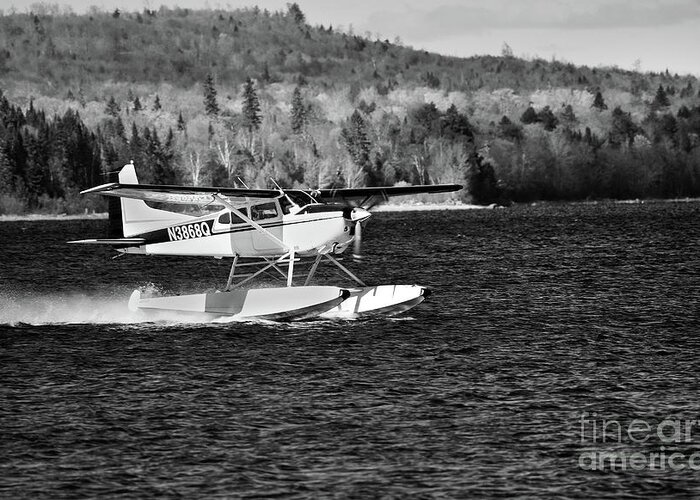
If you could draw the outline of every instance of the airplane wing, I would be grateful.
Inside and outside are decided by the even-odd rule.
[[[320,201],[331,202],[343,202],[358,206],[372,206],[387,201],[390,197],[408,195],[452,192],[460,190],[463,186],[456,184],[438,184],[434,185],[423,185],[380,187],[347,188],[335,189],[321,189],[307,192],[316,199]]]
[[[220,194],[228,198],[245,198],[255,203],[259,200],[264,202],[282,196],[281,192],[277,190],[261,189],[246,189],[223,187],[173,186],[163,185],[132,184],[108,183],[82,191],[81,194],[97,193],[102,195],[135,199],[146,201],[180,204],[215,205],[224,205],[212,195]]]

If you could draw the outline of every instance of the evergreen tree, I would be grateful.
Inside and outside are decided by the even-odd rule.
[[[341,130],[341,136],[352,159],[354,163],[364,171],[369,170],[371,166],[370,161],[370,152],[371,144],[367,134],[365,121],[359,111],[355,110],[351,116],[348,124]]]
[[[689,119],[692,115],[690,110],[687,106],[683,105],[678,109],[677,116],[679,118]]]
[[[692,97],[694,93],[694,88],[693,90],[692,82],[688,81],[687,86],[681,90],[680,96],[681,98],[685,98]]]
[[[609,141],[611,145],[618,146],[626,143],[627,145],[632,146],[635,136],[640,132],[640,128],[634,122],[630,113],[622,110],[619,105],[612,110],[612,127],[609,133]]]
[[[521,116],[520,120],[522,123],[529,124],[536,123],[540,120],[538,114],[531,105],[526,109],[526,110]]]
[[[177,125],[177,130],[181,132],[186,132],[186,124],[182,115],[181,111],[178,116]]]
[[[12,173],[12,167],[3,148],[0,148],[0,194],[5,193],[12,194],[14,189],[14,181]]]
[[[251,133],[258,130],[262,121],[261,114],[261,110],[254,84],[251,78],[247,78],[244,86],[243,101],[243,113],[244,125]]]
[[[175,185],[179,183],[177,172],[175,171],[174,164],[176,155],[175,148],[176,150],[175,138],[171,127],[168,131],[165,142],[161,145],[160,154],[160,168],[157,173],[162,184],[169,185]]]
[[[484,161],[483,157],[477,153],[472,153],[467,161],[467,173],[468,189],[475,203],[480,204],[489,204],[502,201],[502,191],[498,183],[493,166],[489,163]]]
[[[213,116],[217,116],[220,111],[219,106],[217,102],[217,92],[215,88],[214,83],[213,77],[210,72],[206,77],[204,84],[204,99],[205,111],[207,115]]]
[[[409,116],[412,123],[411,131],[413,138],[411,141],[412,143],[423,144],[428,137],[439,137],[442,132],[442,123],[443,117],[440,111],[433,102],[422,105],[412,111]]]
[[[664,138],[670,139],[675,145],[677,141],[676,135],[679,130],[678,121],[671,113],[665,113],[659,118],[656,129],[655,139],[657,142]]]
[[[208,125],[208,143],[210,146],[212,142],[215,135],[215,133],[212,122],[210,121]]]
[[[500,121],[498,125],[498,134],[500,137],[518,142],[524,138],[522,127],[518,125],[513,123],[508,117],[504,115]]]
[[[24,177],[24,184],[27,190],[28,199],[30,208],[37,207],[39,197],[46,192],[46,182],[48,178],[48,153],[42,140],[32,134],[27,134],[25,144],[27,155]]]
[[[22,192],[23,184],[22,178],[26,169],[27,157],[27,152],[23,138],[19,128],[12,125],[5,131],[4,144],[4,152],[5,158],[9,166],[7,176],[12,180],[14,192]]]
[[[295,2],[288,5],[288,15],[291,16],[295,23],[299,25],[304,25],[306,21],[305,15],[304,14],[297,3]]]
[[[158,111],[162,109],[162,108],[158,94],[156,94],[153,106],[153,111]]]
[[[140,100],[138,96],[136,96],[133,102],[133,111],[137,112],[142,110],[142,106]]]
[[[304,132],[306,124],[306,112],[299,85],[294,90],[292,98],[291,121],[291,127],[294,134],[301,134]]]
[[[542,123],[546,131],[550,131],[554,130],[558,124],[558,120],[555,116],[551,110],[549,106],[545,106],[538,114],[538,121]]]
[[[121,139],[125,139],[125,129],[121,116],[118,116],[114,122],[114,124],[115,136]]]
[[[428,71],[424,77],[424,81],[427,86],[431,88],[439,88],[441,83],[439,78],[433,73],[429,71]]]
[[[474,135],[471,125],[466,115],[459,113],[459,112],[454,104],[452,104],[445,113],[442,122],[442,136],[451,140],[472,140]]]
[[[560,118],[563,125],[567,127],[570,127],[574,125],[578,122],[577,118],[570,103],[563,107],[560,113]]]
[[[269,66],[267,62],[264,62],[263,69],[261,76],[261,80],[266,83],[267,83],[271,82],[272,78],[269,71]]]
[[[596,92],[592,106],[592,107],[597,109],[600,111],[607,109],[607,105],[605,103],[601,92],[600,91]]]
[[[664,107],[668,107],[670,104],[668,96],[662,85],[659,85],[653,102],[652,103],[652,109],[656,109]]]
[[[120,106],[119,106],[114,97],[115,96],[110,96],[110,98],[107,104],[104,112],[113,117],[118,117],[121,110]]]

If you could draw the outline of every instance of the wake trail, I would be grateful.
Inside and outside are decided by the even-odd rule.
[[[157,310],[130,310],[128,306],[129,300],[129,293],[90,294],[84,292],[50,293],[15,292],[0,289],[0,325],[11,325],[26,324],[35,326],[48,325],[83,324],[119,324],[123,325],[156,323],[164,326],[177,325],[207,325],[222,327],[235,323],[245,323],[277,328],[282,324],[257,318],[209,317],[177,311]],[[292,323],[297,329],[316,328],[321,324],[336,322],[339,318],[322,317],[314,321]],[[154,284],[149,284],[138,288],[146,296],[168,295],[167,291]],[[289,323],[283,323],[285,329],[291,328]]]
[[[128,309],[128,295],[96,296],[83,293],[53,294],[17,294],[0,290],[0,324],[15,325],[20,323],[34,325],[69,324],[120,324],[157,323],[176,324],[187,323],[191,324],[207,322],[201,319],[175,311],[162,311],[154,312],[132,311]]]

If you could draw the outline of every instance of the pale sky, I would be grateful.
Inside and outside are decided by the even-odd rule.
[[[551,58],[579,65],[609,66],[646,71],[663,71],[667,69],[672,73],[700,75],[700,57],[696,54],[700,43],[700,0],[384,0],[297,0],[309,23],[329,25],[346,30],[351,26],[355,34],[364,35],[368,32],[393,41],[398,36],[405,45],[449,55],[464,56],[490,54],[499,55],[506,42],[517,56]],[[92,5],[108,10],[140,11],[144,8],[157,9],[160,5],[177,6],[185,8],[213,8],[232,9],[257,5],[272,11],[285,10],[288,0],[49,0],[45,3],[69,6],[79,14]],[[20,12],[28,11],[36,0],[3,0],[6,13],[12,5]]]

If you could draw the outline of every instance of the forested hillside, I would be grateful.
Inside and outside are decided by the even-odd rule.
[[[692,76],[632,72],[611,68],[589,68],[561,62],[515,58],[506,44],[502,55],[460,59],[414,50],[400,43],[352,33],[350,27],[310,26],[296,3],[285,12],[166,9],[138,12],[91,12],[82,16],[60,11],[56,6],[36,5],[32,13],[0,15],[0,214],[31,211],[74,212],[103,209],[101,200],[76,195],[79,190],[105,181],[103,174],[133,160],[142,182],[235,185],[239,177],[250,185],[267,186],[271,177],[282,185],[311,187],[453,182],[468,184],[462,199],[483,203],[516,201],[699,196],[700,192],[700,83]]]

